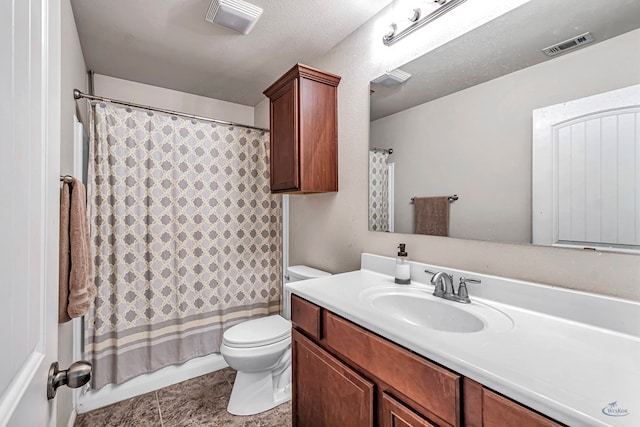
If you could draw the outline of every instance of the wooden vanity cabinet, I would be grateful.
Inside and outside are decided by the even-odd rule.
[[[486,427],[502,427],[507,426],[530,427],[561,427],[558,423],[488,389],[484,388],[482,397],[483,405],[483,411],[482,415],[483,423],[482,425]]]
[[[455,426],[460,425],[459,397],[460,393],[460,375],[433,363],[328,311],[322,310],[322,341],[328,348],[351,365],[361,370],[376,383],[380,392],[389,394],[401,400],[402,403],[415,407],[425,417],[438,425]]]
[[[296,380],[293,384],[293,425],[301,427],[325,427],[330,426],[353,427],[374,427],[373,403],[374,397],[374,385],[369,381],[332,356],[298,332],[292,331],[293,376]]]
[[[298,63],[267,89],[263,92],[270,100],[270,165],[271,193],[317,193],[338,191],[337,97],[337,87],[341,78]]]
[[[478,383],[434,363],[296,295],[291,296],[293,378],[293,427],[371,426],[388,427],[510,427],[561,427],[562,425],[490,390]]]
[[[460,376],[378,336],[318,306],[292,294],[291,303],[293,370],[293,425],[299,427],[315,426],[322,427],[345,426],[387,426],[392,427],[459,426],[461,417],[459,402],[460,388]],[[343,420],[337,423],[318,413],[321,407]],[[369,404],[367,391],[372,399]],[[346,414],[348,419],[340,418]]]
[[[427,420],[403,404],[387,394],[383,392],[382,396],[381,427],[437,427],[436,425],[431,423]]]

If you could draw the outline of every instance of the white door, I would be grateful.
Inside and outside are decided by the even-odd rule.
[[[536,110],[533,114],[533,243],[538,244],[631,252],[640,252],[640,84]]]
[[[60,83],[60,8],[58,1],[38,0],[0,0],[0,137],[2,149],[0,159],[0,426],[53,426],[55,422],[55,400],[48,401],[46,395],[48,369],[57,356],[57,294],[59,215]]]

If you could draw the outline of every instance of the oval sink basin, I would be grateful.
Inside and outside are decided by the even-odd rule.
[[[400,294],[388,294],[375,296],[370,302],[376,309],[383,310],[388,313],[399,319],[415,325],[448,332],[476,332],[482,330],[485,326],[482,320],[474,315],[454,306],[444,304],[441,302],[418,297],[414,295]]]
[[[488,306],[474,302],[470,304],[463,304],[446,300],[432,296],[427,290],[411,288],[389,287],[377,288],[362,292],[361,297],[381,314],[412,325],[444,332],[463,333],[474,333],[489,328],[499,331],[512,328],[513,324],[510,318],[501,312]]]

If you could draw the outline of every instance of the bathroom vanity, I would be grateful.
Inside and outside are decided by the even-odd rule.
[[[293,295],[292,300],[294,388],[294,418],[299,426],[321,425],[388,426],[504,426],[508,425],[543,426],[557,426],[561,425],[480,385],[475,382],[409,351],[329,311]]]
[[[393,285],[393,259],[363,254],[363,270],[286,286],[293,295],[291,303],[293,364],[293,426],[523,426],[600,425],[625,426],[638,425],[640,410],[640,358],[640,340],[638,336],[640,304],[495,277],[412,263],[413,285]],[[446,271],[458,278],[460,274],[481,279],[483,284],[470,288],[471,304],[465,305],[432,297],[425,269]]]

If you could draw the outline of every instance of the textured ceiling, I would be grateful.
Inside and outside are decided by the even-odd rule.
[[[617,0],[613,1],[591,0],[532,0],[527,3],[400,67],[404,71],[411,73],[412,77],[402,85],[390,87],[371,85],[375,91],[371,98],[371,121],[375,120],[496,78],[550,59],[540,49],[586,32],[591,32],[595,43],[603,41],[640,27],[640,0]],[[628,55],[639,55],[639,47]]]
[[[87,67],[97,73],[241,104],[253,106],[263,99],[262,91],[296,63],[309,61],[325,53],[387,5],[391,0],[249,0],[264,9],[262,16],[250,34],[245,36],[204,20],[211,0],[72,0],[72,6]]]

